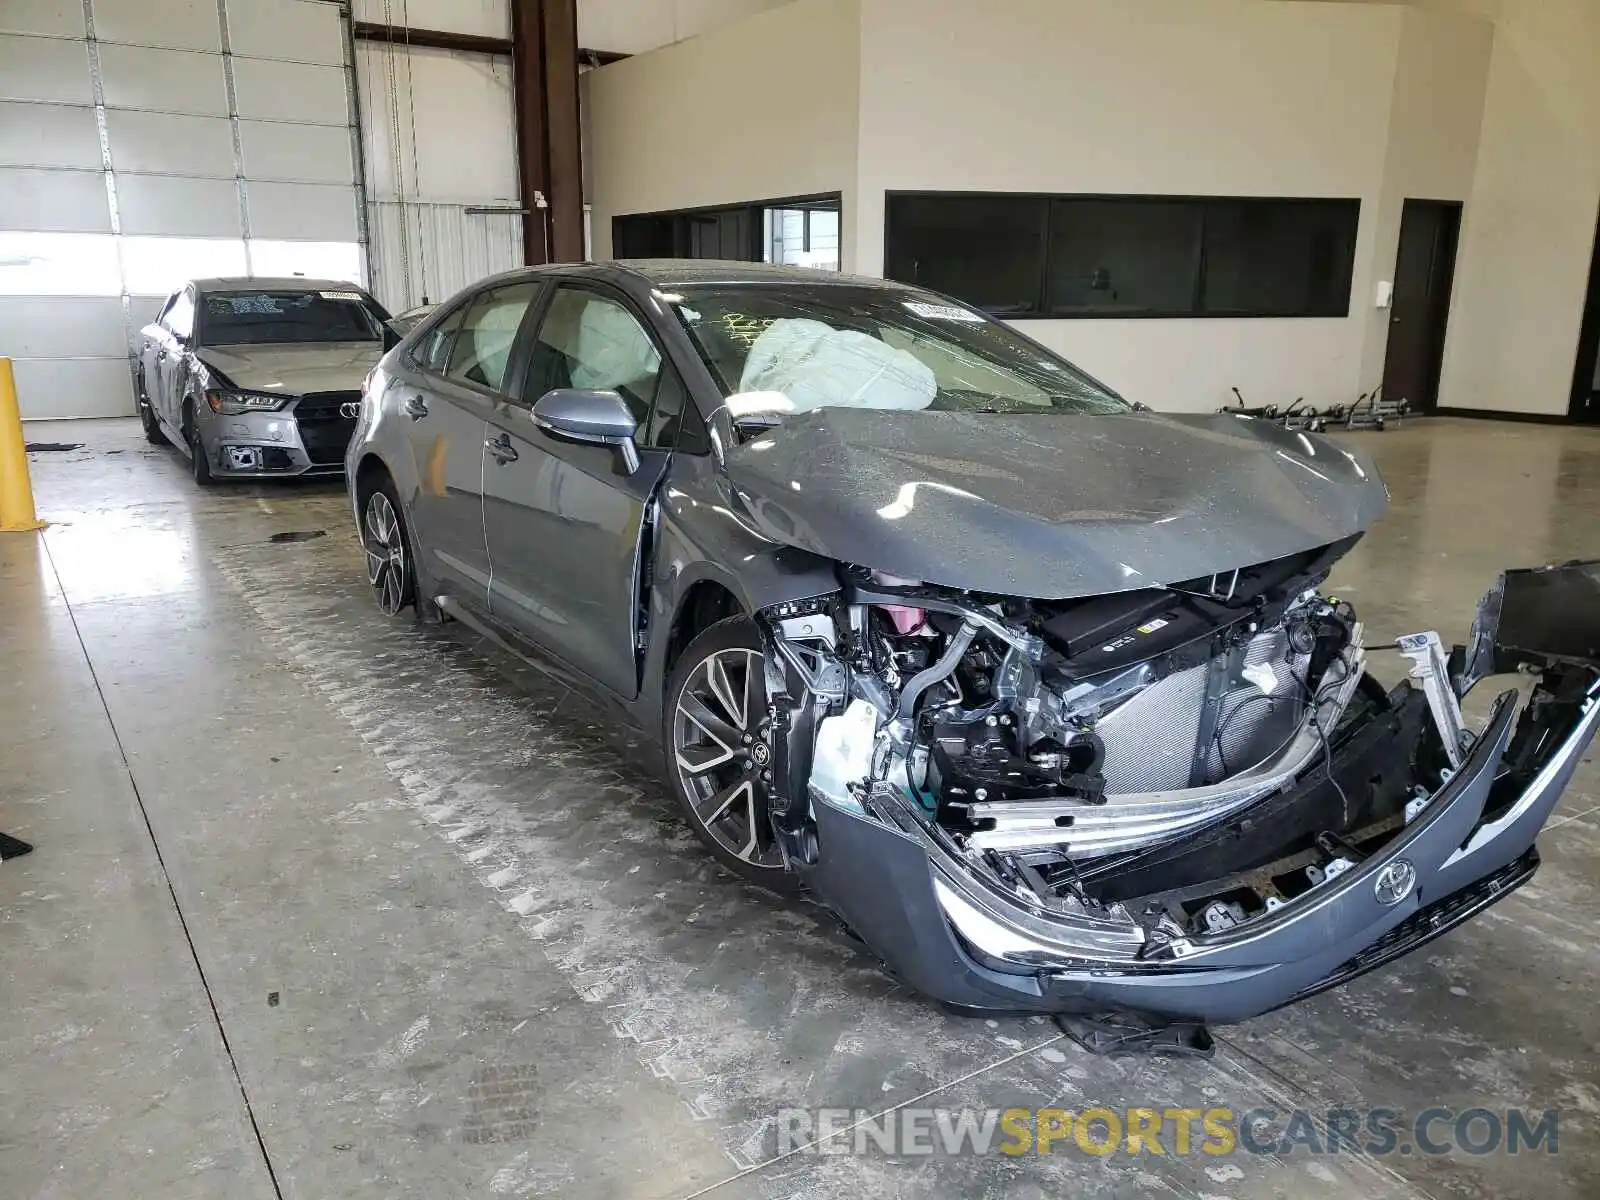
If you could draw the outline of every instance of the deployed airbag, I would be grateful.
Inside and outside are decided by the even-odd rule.
[[[907,351],[896,349],[871,336],[854,331],[836,330],[821,321],[793,318],[774,321],[753,343],[741,375],[740,392],[782,393],[789,401],[788,411],[800,413],[826,407],[914,410],[927,409],[938,390],[933,371]]]

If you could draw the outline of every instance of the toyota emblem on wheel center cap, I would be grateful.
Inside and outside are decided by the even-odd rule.
[[[756,742],[750,747],[750,758],[759,767],[764,767],[769,763],[771,756],[770,749],[764,743]]]
[[[1374,894],[1379,903],[1385,906],[1393,906],[1404,899],[1412,892],[1416,879],[1415,867],[1407,859],[1397,859],[1383,868],[1378,875],[1374,883]]]

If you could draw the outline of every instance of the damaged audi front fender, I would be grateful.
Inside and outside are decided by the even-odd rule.
[[[1536,838],[1600,725],[1600,564],[1584,563],[1506,573],[1485,599],[1468,643],[1447,656],[1435,634],[1400,639],[1411,676],[1387,691],[1371,678],[1355,613],[1316,590],[1342,545],[1144,594],[1054,602],[979,595],[848,572],[839,593],[762,611],[776,768],[771,821],[788,865],[901,979],[937,1000],[972,1010],[1062,1013],[1135,1012],[1162,1019],[1242,1020],[1335,985],[1418,947],[1487,907],[1533,875]],[[1532,687],[1500,693],[1482,729],[1468,728],[1458,702],[1484,676],[1523,669]]]

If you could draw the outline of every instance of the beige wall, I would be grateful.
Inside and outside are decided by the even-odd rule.
[[[1441,390],[1442,405],[1562,415],[1568,410],[1585,292],[1600,205],[1600,0],[1500,0],[1474,184],[1466,208]]]
[[[1162,409],[1207,410],[1229,401],[1234,384],[1255,404],[1307,396],[1314,405],[1349,401],[1380,378],[1386,318],[1373,307],[1376,282],[1392,274],[1403,195],[1464,199],[1470,182],[1490,27],[1478,21],[1365,4],[1263,3],[1259,0],[991,0],[983,5],[941,4],[934,20],[920,0],[862,0],[862,106],[856,234],[855,270],[877,274],[883,268],[883,190],[916,189],[1358,197],[1363,204],[1350,317],[1342,319],[1030,320],[1017,325],[1125,393]]]
[[[855,189],[859,70],[857,0],[798,0],[673,45],[587,73],[582,80],[588,127],[595,258],[610,257],[612,217],[618,215],[841,191],[847,212]]]
[[[1370,216],[1374,226],[1374,279],[1393,281],[1404,199],[1467,200],[1474,175],[1493,37],[1493,24],[1478,17],[1408,10],[1403,13],[1402,33],[1391,95],[1391,116],[1380,197]],[[1364,321],[1361,390],[1368,390],[1382,381],[1389,328],[1389,310],[1374,308],[1370,292],[1360,310]]]

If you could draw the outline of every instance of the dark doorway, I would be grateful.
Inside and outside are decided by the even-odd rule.
[[[1600,228],[1597,234],[1592,260],[1586,304],[1581,327],[1574,382],[1569,414],[1573,421],[1586,424],[1600,424]]]
[[[1461,215],[1460,203],[1409,199],[1404,201],[1383,380],[1383,395],[1386,400],[1406,401],[1414,411],[1431,412],[1436,407]]]

